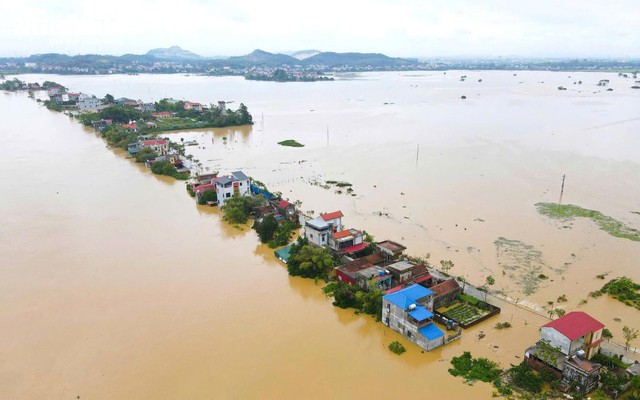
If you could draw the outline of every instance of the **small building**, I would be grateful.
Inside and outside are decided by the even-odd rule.
[[[120,125],[121,128],[132,132],[138,132],[138,127],[136,123],[131,123],[127,124],[124,124]]]
[[[383,291],[385,291],[391,288],[392,281],[392,277],[383,267],[372,265],[355,273],[356,284],[366,291],[374,288]]]
[[[117,105],[121,105],[135,106],[137,105],[137,101],[132,99],[122,97],[115,100],[114,101]]]
[[[378,252],[371,255],[356,259],[346,263],[343,265],[335,268],[336,275],[336,279],[341,282],[352,285],[356,285],[356,273],[362,270],[370,267],[374,265],[380,265],[384,263],[385,259],[382,253]]]
[[[203,106],[200,103],[194,102],[185,101],[184,104],[184,110],[202,111]]]
[[[93,128],[99,131],[103,131],[107,126],[111,125],[112,121],[111,119],[102,119],[98,121],[93,121],[92,124]]]
[[[363,235],[360,231],[353,229],[347,229],[340,231],[336,232],[329,235],[327,244],[329,248],[335,251],[348,250],[353,247],[364,243],[363,239]],[[366,242],[363,248],[366,247]]]
[[[427,351],[431,350],[445,344],[445,335],[433,322],[433,292],[430,290],[419,285],[414,285],[383,296],[382,320],[385,325],[391,328],[422,348]]]
[[[169,118],[173,117],[173,113],[168,111],[164,111],[162,112],[152,112],[151,115],[156,118],[160,119]]]
[[[387,268],[390,272],[394,279],[397,284],[403,284],[411,279],[413,275],[413,271],[416,265],[416,264],[415,264],[405,260],[401,261],[398,261],[394,263],[387,266]]]
[[[200,203],[200,200],[203,194],[207,191],[215,190],[214,185],[210,183],[206,184],[204,184],[197,186],[194,187],[193,190],[195,194],[195,198],[197,203]]]
[[[305,221],[305,238],[308,239],[309,243],[322,247],[327,245],[329,235],[332,233],[331,227],[325,220],[319,217],[313,219]]]
[[[232,196],[237,195],[242,197],[251,196],[250,183],[250,178],[240,171],[235,171],[229,175],[215,178],[213,181],[216,191],[219,205],[224,206],[227,200],[231,198]]]
[[[159,155],[167,155],[169,148],[169,141],[166,139],[154,139],[152,140],[144,140],[140,142],[140,148],[146,148],[144,147],[150,148],[155,151]]]
[[[525,359],[526,363],[538,371],[545,370],[559,377],[565,382],[574,386],[578,392],[584,395],[596,389],[599,381],[601,364],[589,361],[597,352],[602,341],[602,333],[605,326],[584,312],[574,311],[563,316],[542,326],[540,332],[540,340],[525,351]]]
[[[101,107],[102,109],[100,101],[96,98],[92,97],[87,97],[77,101],[76,105],[80,110],[95,111],[99,110]]]
[[[155,104],[153,103],[139,103],[137,107],[141,112],[151,112],[151,113],[155,112]]]
[[[438,309],[454,302],[459,294],[462,294],[462,289],[456,280],[452,278],[439,283],[428,288],[434,292],[434,309]]]
[[[288,245],[275,251],[274,250],[274,255],[280,260],[284,263],[287,264],[290,254],[292,244]]]
[[[279,213],[284,216],[288,219],[293,221],[295,217],[296,213],[296,210],[295,205],[285,200],[280,200],[276,205],[276,207]]]
[[[340,210],[324,214],[321,214],[320,218],[321,218],[329,225],[332,232],[335,232],[343,230],[342,221],[341,219],[344,215]]]
[[[402,255],[406,247],[398,243],[388,240],[376,243],[377,247],[387,255],[389,261],[397,261]]]

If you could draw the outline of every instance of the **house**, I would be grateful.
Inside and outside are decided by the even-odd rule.
[[[400,258],[406,247],[398,243],[388,240],[376,243],[377,247],[387,255],[389,261],[396,261]]]
[[[204,184],[197,186],[194,187],[193,190],[195,194],[195,198],[197,203],[200,203],[200,199],[203,194],[207,191],[215,190],[214,185],[210,183],[208,184]]]
[[[321,214],[320,218],[326,222],[330,226],[331,232],[335,232],[343,230],[341,218],[344,216],[340,210],[324,214]]]
[[[387,268],[390,272],[393,277],[395,282],[399,284],[403,284],[411,279],[413,275],[413,271],[416,265],[408,261],[398,261],[394,263],[387,266]]]
[[[356,284],[366,291],[374,288],[383,291],[385,291],[391,288],[392,281],[392,277],[383,267],[372,265],[355,273]]]
[[[104,130],[107,126],[111,125],[112,121],[111,119],[102,119],[98,121],[93,121],[92,124],[93,128],[99,131],[100,131]]]
[[[184,110],[202,111],[203,106],[200,103],[194,102],[185,101],[184,104]]]
[[[132,132],[138,132],[138,127],[136,123],[131,123],[127,124],[123,124],[122,123],[121,128]]]
[[[343,251],[347,253],[351,253],[365,249],[367,244],[364,241],[362,232],[354,229],[346,229],[330,234],[327,243],[329,248],[335,251]]]
[[[96,98],[90,97],[88,97],[77,101],[76,106],[81,110],[95,111],[100,109],[101,105],[100,101]]]
[[[137,107],[141,112],[155,112],[155,104],[153,103],[139,103]]]
[[[328,240],[328,236],[332,233],[330,225],[320,217],[318,217],[313,219],[305,221],[305,238],[308,239],[309,243],[322,247],[327,245]]]
[[[172,112],[164,111],[162,112],[152,112],[151,115],[156,118],[161,119],[174,117]]]
[[[290,220],[294,220],[296,213],[295,205],[285,200],[280,200],[276,205],[276,207],[279,213],[284,216]]]
[[[445,335],[433,322],[433,291],[418,285],[411,286],[387,295],[383,296],[382,320],[385,325],[400,333],[409,340],[427,351],[431,350],[445,344]]]
[[[584,351],[584,357],[589,359],[598,352],[600,343],[603,341],[602,334],[604,325],[584,312],[574,311],[566,314],[562,317],[548,323],[541,327],[541,339],[548,340],[551,345],[559,349],[564,354],[570,356],[575,354],[579,351]]]
[[[525,352],[525,361],[533,368],[537,370],[546,370],[557,376],[561,376],[563,381],[575,385],[578,392],[586,394],[598,387],[600,364],[589,361],[598,351],[601,342],[604,325],[584,312],[573,311],[542,326],[540,332],[540,340]]]
[[[251,196],[250,185],[250,178],[240,171],[235,171],[229,175],[215,178],[212,183],[214,183],[217,195],[219,205],[224,206],[227,200],[236,194],[242,197]]]
[[[374,265],[383,265],[385,258],[383,254],[378,252],[371,255],[356,259],[346,263],[343,265],[335,268],[336,278],[338,281],[352,285],[356,285],[356,273],[362,270],[370,267]]]
[[[118,105],[124,105],[135,106],[137,105],[137,101],[132,99],[121,97],[123,98],[121,98],[114,100],[114,104],[115,103]]]
[[[169,141],[166,139],[154,139],[152,140],[144,140],[140,142],[140,148],[146,148],[144,147],[150,148],[154,151],[159,155],[167,155],[169,148]]]
[[[452,278],[453,279],[448,279],[428,288],[434,292],[434,309],[438,309],[454,302],[459,294],[462,294],[462,289],[456,280]]]

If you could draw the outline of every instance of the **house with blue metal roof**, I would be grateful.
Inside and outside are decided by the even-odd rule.
[[[433,322],[433,308],[434,292],[420,285],[416,284],[395,292],[388,294],[383,297],[383,302],[382,319],[383,323],[404,336],[408,339],[422,348],[428,351],[445,344],[445,334]]]

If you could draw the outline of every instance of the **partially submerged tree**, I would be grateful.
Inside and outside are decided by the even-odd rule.
[[[640,332],[636,329],[631,328],[627,326],[623,326],[623,336],[625,340],[625,348],[627,351],[629,350],[631,341],[635,340],[638,336]]]

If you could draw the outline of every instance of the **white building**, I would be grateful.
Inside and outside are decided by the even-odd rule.
[[[76,106],[81,110],[88,110],[92,111],[99,110],[101,107],[100,101],[96,98],[90,97],[86,97],[77,101]]]
[[[250,183],[250,178],[240,171],[231,172],[231,175],[215,178],[213,181],[217,195],[219,206],[224,206],[227,200],[237,194],[242,197],[247,196],[251,196]]]
[[[309,242],[318,246],[326,246],[328,242],[329,235],[332,233],[330,225],[320,217],[315,218],[305,222],[305,236],[309,241]]]

